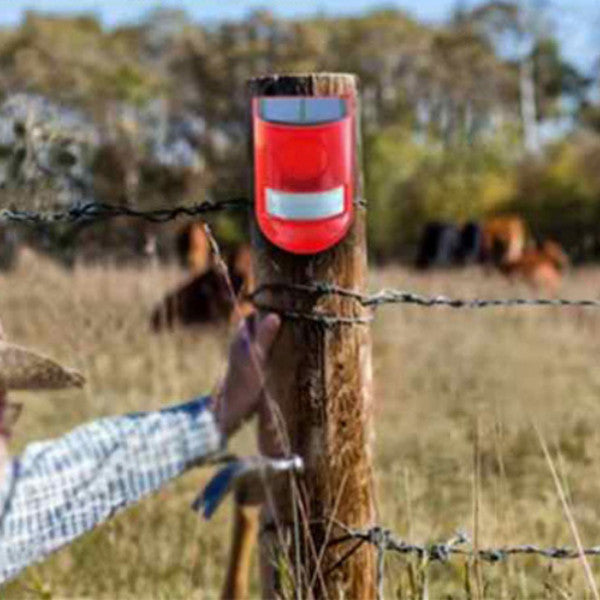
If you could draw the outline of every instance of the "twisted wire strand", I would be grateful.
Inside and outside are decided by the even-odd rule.
[[[121,205],[93,202],[88,202],[73,206],[63,210],[43,211],[4,209],[0,209],[0,223],[45,224],[88,222],[106,220],[119,217],[126,217],[137,218],[156,223],[164,223],[182,217],[193,217],[233,209],[246,208],[249,204],[246,198],[234,198],[218,202],[204,201],[193,205],[144,210]]]
[[[359,530],[343,527],[346,533],[342,536],[331,541],[329,545],[337,545],[352,541],[370,544],[378,549],[379,553],[384,552],[405,555],[415,555],[419,558],[434,562],[447,562],[454,555],[460,555],[466,557],[476,557],[481,560],[490,563],[496,563],[518,555],[533,555],[554,560],[571,560],[580,558],[581,554],[577,549],[570,547],[544,547],[534,544],[511,545],[495,548],[485,548],[475,551],[469,537],[463,533],[459,533],[453,538],[446,542],[427,544],[419,544],[409,543],[395,536],[392,531],[377,526],[366,530]],[[600,556],[600,545],[583,548],[583,553],[587,556]]]
[[[450,298],[446,296],[426,296],[403,290],[383,290],[376,293],[362,297],[361,302],[363,306],[377,307],[387,304],[410,304],[425,307],[441,306],[460,309],[460,308],[475,309],[494,307],[587,307],[600,308],[600,299],[531,298],[476,298],[470,299]]]
[[[531,298],[474,298],[470,299],[452,298],[443,295],[427,296],[406,290],[396,289],[383,289],[377,292],[365,294],[324,282],[316,282],[309,284],[290,284],[283,282],[275,282],[259,286],[249,297],[251,301],[268,291],[278,293],[285,291],[298,292],[313,295],[317,297],[326,296],[335,296],[353,299],[360,303],[363,307],[377,308],[387,304],[410,304],[425,307],[431,307],[440,306],[454,308],[468,308],[472,309],[494,307],[534,306],[559,307],[591,307],[600,308],[600,299]]]
[[[122,217],[138,218],[152,222],[163,223],[181,217],[194,217],[209,213],[242,208],[248,208],[252,205],[247,198],[239,197],[216,202],[207,200],[193,205],[144,210],[121,205],[91,201],[73,205],[61,210],[40,210],[0,209],[0,223],[15,223],[46,224],[87,222]],[[83,188],[85,184],[76,178],[69,177],[69,181],[78,187]],[[366,201],[360,198],[356,203],[358,207],[366,207]],[[44,165],[37,164],[43,171],[52,174]]]
[[[458,309],[475,309],[509,307],[565,307],[600,308],[600,299],[531,298],[474,298],[470,299],[452,298],[443,295],[427,296],[406,290],[386,289],[368,294],[363,294],[355,290],[348,289],[325,282],[297,283],[274,282],[261,285],[252,293],[248,295],[248,300],[254,303],[257,308],[279,313],[281,316],[295,320],[305,320],[323,324],[324,326],[366,324],[372,320],[374,311],[382,306],[392,304],[413,305],[426,308],[443,307]],[[328,296],[336,296],[356,301],[359,305],[372,311],[369,316],[351,317],[338,317],[334,315],[325,315],[316,311],[304,312],[262,303],[257,300],[267,292],[277,296],[287,292],[295,294],[303,294],[317,298]]]

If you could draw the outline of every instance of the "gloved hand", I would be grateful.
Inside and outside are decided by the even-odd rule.
[[[257,322],[256,314],[241,322],[230,348],[227,372],[217,394],[214,409],[217,422],[224,436],[228,437],[238,429],[242,423],[260,409],[264,399],[263,390],[265,382],[265,366],[269,350],[278,332],[281,322],[280,317],[275,314],[269,314]]]

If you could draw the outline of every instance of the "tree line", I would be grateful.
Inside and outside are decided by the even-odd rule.
[[[600,214],[600,108],[594,99],[599,80],[565,60],[549,14],[526,3],[488,2],[470,10],[457,8],[449,21],[440,25],[423,24],[399,10],[379,9],[357,17],[282,19],[267,11],[256,11],[243,20],[206,26],[193,22],[181,11],[157,9],[139,23],[107,30],[92,16],[54,17],[28,12],[19,27],[0,32],[0,161],[3,202],[16,201],[27,166],[30,187],[47,186],[44,169],[34,177],[27,153],[40,139],[63,150],[38,152],[58,172],[76,168],[96,199],[143,205],[167,201],[191,202],[206,194],[217,200],[246,193],[246,79],[264,72],[349,71],[360,76],[365,147],[366,196],[370,204],[370,242],[373,255],[382,260],[410,255],[423,224],[432,219],[467,220],[506,210],[525,215],[536,235],[557,237],[577,256],[600,254],[597,225]],[[26,106],[34,98],[61,107],[41,124],[26,110],[14,111],[15,98]],[[218,226],[230,236],[241,235],[242,226],[226,218]]]

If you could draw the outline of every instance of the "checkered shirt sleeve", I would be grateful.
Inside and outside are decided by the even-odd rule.
[[[204,398],[156,412],[139,413],[99,420],[79,427],[61,438],[30,444],[21,456],[7,463],[5,476],[0,487],[0,584],[12,578],[26,567],[41,560],[48,555],[108,519],[118,511],[150,494],[221,448],[222,440],[211,411],[207,409],[208,398]]]

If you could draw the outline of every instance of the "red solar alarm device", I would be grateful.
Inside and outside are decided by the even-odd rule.
[[[253,98],[253,111],[255,178],[255,212],[260,229],[273,244],[289,252],[297,254],[314,254],[329,249],[344,238],[353,220],[355,108],[353,99],[332,96],[312,97],[300,97],[275,96]]]

